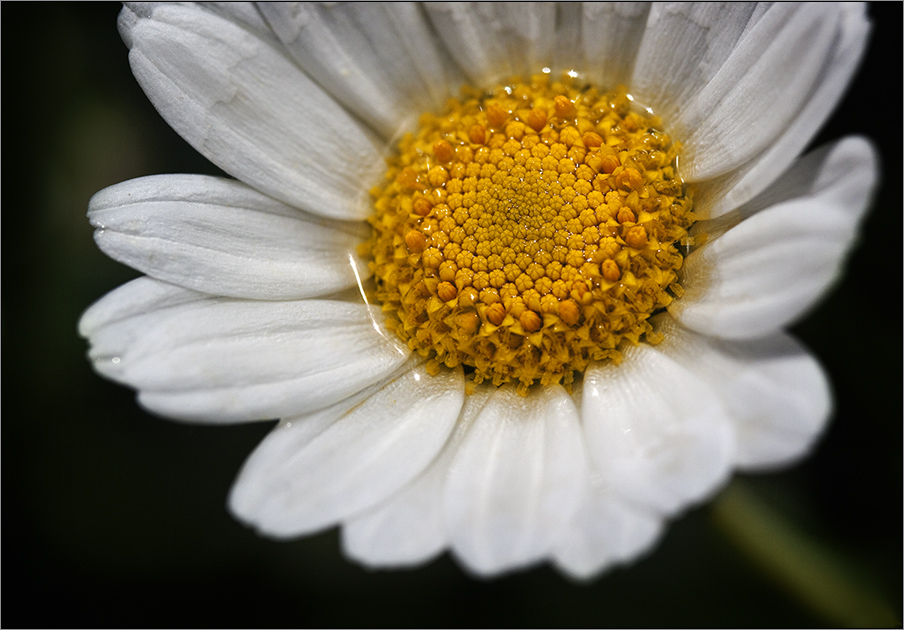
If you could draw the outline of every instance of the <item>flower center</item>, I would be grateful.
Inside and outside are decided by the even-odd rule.
[[[497,385],[516,379],[523,394],[533,382],[569,384],[591,361],[620,360],[620,343],[661,340],[647,320],[682,292],[675,273],[684,260],[676,247],[695,218],[675,168],[677,150],[654,117],[638,113],[625,89],[605,93],[567,79],[554,83],[543,73],[526,82],[513,82],[485,94],[465,87],[462,99],[450,101],[442,116],[422,115],[418,130],[401,138],[398,155],[390,158],[385,184],[374,189],[373,237],[361,247],[370,258],[380,300],[389,325],[408,345],[430,359],[429,367],[469,365],[475,382],[489,379]]]

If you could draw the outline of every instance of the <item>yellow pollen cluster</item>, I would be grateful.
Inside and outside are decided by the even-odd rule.
[[[568,384],[593,361],[620,360],[619,344],[659,341],[647,319],[679,294],[676,272],[684,260],[675,247],[695,218],[674,168],[676,149],[656,118],[636,112],[625,89],[607,93],[567,80],[552,82],[543,73],[526,82],[514,81],[487,94],[465,87],[461,100],[451,100],[442,116],[423,115],[417,133],[407,135],[399,142],[399,154],[391,158],[385,183],[371,191],[375,201],[372,238],[362,246],[362,253],[370,256],[377,287],[375,296],[388,314],[388,324],[409,346],[431,360],[430,369],[465,364],[476,383],[488,379],[497,385],[517,379],[522,394],[535,382]]]

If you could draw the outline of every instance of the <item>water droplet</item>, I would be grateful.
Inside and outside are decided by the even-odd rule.
[[[93,362],[97,369],[102,369],[103,367],[107,367],[111,365],[116,365],[121,362],[121,358],[117,356],[99,356],[93,358]]]

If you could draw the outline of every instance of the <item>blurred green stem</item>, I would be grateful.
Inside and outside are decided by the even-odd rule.
[[[874,594],[848,563],[831,550],[797,529],[778,512],[766,504],[742,481],[736,479],[722,494],[712,506],[712,518],[725,535],[746,555],[763,570],[779,582],[807,607],[833,624],[845,627],[901,627],[901,623],[890,607]]]

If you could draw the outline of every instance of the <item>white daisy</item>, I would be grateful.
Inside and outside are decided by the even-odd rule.
[[[301,536],[341,524],[344,550],[354,559],[371,566],[416,566],[449,549],[470,571],[488,576],[549,560],[570,575],[589,576],[652,548],[666,519],[718,492],[734,470],[763,470],[797,461],[812,447],[831,411],[829,384],[817,361],[783,329],[808,311],[837,276],[877,180],[876,156],[867,141],[853,137],[798,157],[837,103],[863,53],[869,28],[862,6],[849,4],[625,4],[343,5],[137,3],[122,10],[120,24],[134,74],[161,115],[190,144],[235,179],[188,175],[153,176],[125,182],[95,194],[88,211],[98,245],[106,254],[148,275],[112,292],[87,310],[79,325],[98,373],[137,389],[139,402],[152,412],[189,421],[224,423],[281,418],[280,423],[248,459],[228,502],[237,518],[276,538]],[[645,172],[602,120],[581,119],[587,92],[564,92],[555,104],[524,81],[533,109],[520,112],[497,90],[502,118],[494,122],[491,101],[478,101],[484,125],[454,113],[465,148],[492,142],[466,133],[476,125],[488,133],[567,136],[554,117],[596,130],[570,140],[568,157],[587,168],[606,209],[615,249],[576,247],[600,269],[585,294],[527,288],[517,295],[444,273],[452,251],[441,246],[440,196],[417,212],[410,205],[447,185],[427,173],[435,165],[454,180],[456,157],[431,141],[434,155],[410,139],[385,180],[386,158],[404,131],[415,131],[420,113],[435,112],[466,83],[488,92],[517,75],[529,77],[544,70],[554,79],[564,70],[604,90],[626,85],[634,101],[650,108],[680,145],[680,175],[691,189],[698,223],[673,246],[659,239],[657,214],[641,201],[655,183],[669,183],[675,146],[662,145],[663,162]],[[700,247],[662,267],[647,312],[630,311],[634,328],[615,334],[616,324],[590,315],[624,308],[596,306],[635,287],[629,273],[694,242]],[[400,305],[408,287],[392,275],[409,273],[426,282],[417,317]],[[666,185],[662,195],[683,218],[690,203]],[[398,215],[410,223],[371,236],[371,227]],[[565,191],[540,186],[544,204],[561,205]],[[426,160],[423,172],[404,170],[416,158]],[[611,147],[617,159],[608,169],[600,162]],[[491,338],[494,357],[473,338]],[[445,256],[428,265],[430,247]],[[528,191],[517,200],[533,211]],[[405,318],[425,320],[409,331]],[[449,132],[435,121],[432,134]]]

